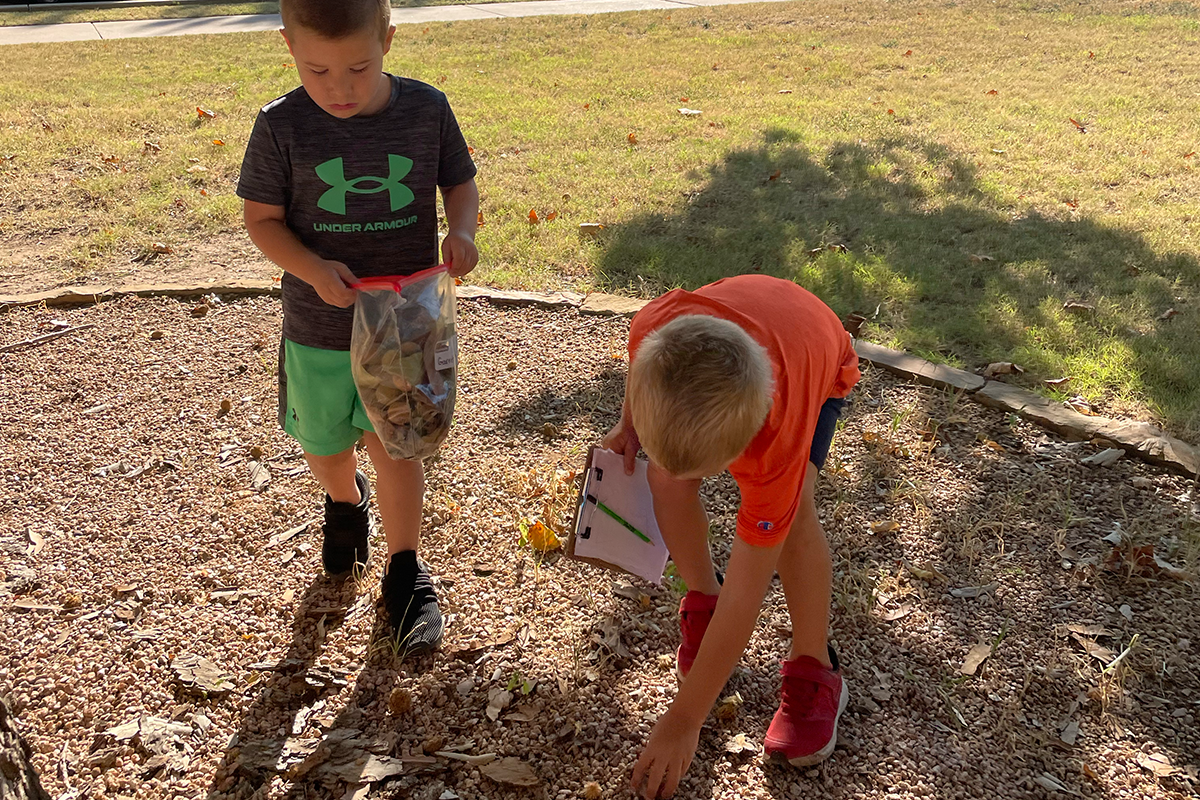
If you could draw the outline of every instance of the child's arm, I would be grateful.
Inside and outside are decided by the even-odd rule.
[[[479,193],[474,178],[466,182],[450,187],[441,189],[448,227],[448,232],[442,243],[442,251],[443,261],[451,266],[450,275],[457,277],[465,275],[474,269],[478,262],[479,254],[474,242],[477,226],[479,207]]]
[[[735,538],[724,582],[716,608],[692,668],[667,712],[658,721],[634,769],[632,782],[635,793],[640,791],[644,798],[658,798],[660,786],[664,797],[672,795],[694,756],[701,727],[749,642],[782,549],[782,543],[769,548],[755,547]]]
[[[251,240],[276,265],[311,285],[324,302],[337,307],[348,307],[354,304],[357,293],[347,285],[357,280],[348,267],[340,262],[323,259],[303,245],[287,225],[284,207],[244,200],[244,221]]]

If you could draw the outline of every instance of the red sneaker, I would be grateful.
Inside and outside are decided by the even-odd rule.
[[[781,704],[772,721],[764,741],[765,753],[775,761],[786,761],[795,767],[808,766],[821,762],[831,755],[836,745],[838,721],[848,702],[848,695],[838,667],[838,660],[831,647],[830,652],[833,669],[826,668],[814,658],[803,656],[792,661],[782,661]]]
[[[690,671],[701,644],[705,632],[712,618],[719,595],[709,595],[696,591],[688,591],[681,601],[680,610],[681,644],[677,651],[677,675],[681,681]]]

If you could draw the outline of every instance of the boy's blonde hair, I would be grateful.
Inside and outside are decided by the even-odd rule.
[[[337,40],[356,33],[367,31],[377,34],[381,40],[385,39],[391,23],[391,0],[280,0],[280,10],[284,29],[299,27],[316,34],[322,38]]]
[[[772,365],[766,350],[734,322],[706,315],[682,315],[643,338],[630,369],[626,397],[633,425],[648,456],[671,475],[712,474],[725,467],[745,450],[763,425],[772,403],[773,391]]]

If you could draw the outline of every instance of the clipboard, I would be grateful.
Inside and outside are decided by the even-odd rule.
[[[655,585],[660,584],[669,554],[661,536],[653,510],[653,502],[646,475],[648,461],[640,458],[636,463],[634,476],[625,475],[622,455],[594,446],[589,449],[580,492],[576,502],[575,517],[566,546],[566,553],[568,557],[607,569],[635,575]],[[593,498],[651,541],[645,541],[588,498]]]

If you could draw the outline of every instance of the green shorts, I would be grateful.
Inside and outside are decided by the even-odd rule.
[[[304,346],[283,338],[279,353],[279,419],[283,430],[299,442],[306,453],[319,456],[336,455],[355,445],[365,431],[374,431],[361,402],[351,372],[349,351],[329,350]]]

